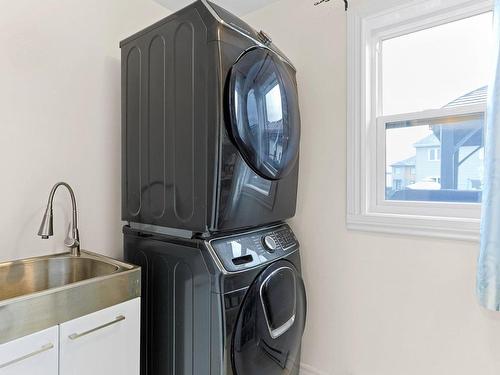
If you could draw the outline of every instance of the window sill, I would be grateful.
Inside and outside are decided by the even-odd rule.
[[[464,218],[435,217],[395,214],[367,213],[365,214],[351,214],[347,215],[347,229],[401,235],[419,236],[467,241],[479,242],[480,223],[480,219]]]

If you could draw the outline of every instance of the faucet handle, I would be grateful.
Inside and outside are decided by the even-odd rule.
[[[73,249],[77,249],[79,253],[80,245],[78,229],[74,227],[72,223],[68,223],[68,229],[66,238],[64,242],[65,246],[73,250]]]

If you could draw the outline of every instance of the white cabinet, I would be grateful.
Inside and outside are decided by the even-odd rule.
[[[34,334],[0,345],[0,375],[26,375],[30,374],[43,375],[58,375],[58,327],[56,326]]]
[[[60,325],[60,375],[107,375],[111,374],[130,375],[139,375],[140,355],[140,298],[132,300],[65,323]]]
[[[0,345],[0,375],[108,375],[112,374],[129,375],[140,375],[140,297],[126,302],[76,319],[34,334]]]

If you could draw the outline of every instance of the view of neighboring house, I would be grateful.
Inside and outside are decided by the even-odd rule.
[[[439,188],[441,173],[441,153],[440,140],[433,134],[430,135],[420,140],[413,145],[416,150],[416,181],[419,183],[436,183],[435,188]]]
[[[398,162],[391,165],[392,171],[392,188],[395,190],[401,190],[412,184],[416,183],[416,173],[415,162],[416,158],[414,156],[407,159]]]
[[[390,191],[394,192],[404,190],[435,190],[444,189],[474,191],[482,189],[484,172],[483,168],[484,150],[482,143],[482,120],[466,120],[450,125],[430,125],[432,133],[413,144],[415,155],[392,164],[387,186]],[[466,104],[480,103],[485,101],[487,93],[487,87],[483,87],[459,98],[445,106],[451,108]],[[446,142],[446,147],[443,147],[442,142]],[[442,181],[445,177],[446,181]]]

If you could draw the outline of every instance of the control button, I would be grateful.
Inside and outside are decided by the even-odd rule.
[[[258,34],[259,38],[263,44],[268,45],[272,43],[272,39],[271,38],[268,34],[263,31],[260,31]]]
[[[263,238],[263,243],[267,251],[272,252],[274,252],[277,248],[277,244],[275,240],[272,236],[268,235]]]
[[[276,236],[277,240],[283,249],[286,250],[296,245],[296,240],[293,234],[294,233],[287,229],[283,230],[281,230],[277,232],[276,231]]]

